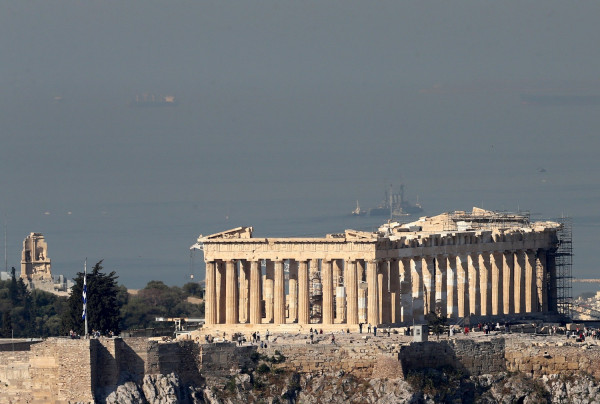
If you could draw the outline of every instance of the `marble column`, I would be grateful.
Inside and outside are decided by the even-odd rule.
[[[458,298],[457,287],[457,261],[455,255],[448,255],[447,260],[447,313],[449,317],[454,318],[458,318],[458,303],[457,296]]]
[[[206,270],[205,293],[205,297],[206,301],[205,306],[205,321],[207,325],[211,325],[216,324],[217,317],[216,306],[216,264],[214,261],[206,262]]]
[[[492,252],[490,255],[491,267],[492,289],[492,315],[502,315],[504,311],[503,307],[503,262],[502,253]]]
[[[252,260],[250,263],[250,324],[258,324],[262,323],[261,296],[261,284],[262,278],[260,261]]]
[[[479,253],[473,253],[468,255],[468,281],[469,289],[468,287],[469,301],[469,311],[470,313],[478,316],[481,315],[481,297],[479,273]]]
[[[289,320],[293,323],[297,322],[298,316],[298,309],[297,311],[298,303],[298,261],[293,260],[289,260],[289,280],[288,284],[289,292]]]
[[[537,312],[538,308],[537,293],[535,276],[536,278],[536,256],[535,252],[528,250],[525,253],[525,309],[527,313]]]
[[[525,313],[526,308],[525,297],[526,286],[525,265],[525,257],[523,251],[519,250],[514,252],[514,312],[518,314]]]
[[[345,273],[344,278],[346,290],[347,321],[348,324],[359,324],[358,307],[358,289],[357,270],[356,268],[357,264],[355,260],[347,260],[345,263]]]
[[[426,315],[435,310],[435,287],[434,282],[435,278],[434,273],[434,262],[433,257],[429,256],[425,256],[422,260],[422,269],[424,305],[424,314]]]
[[[390,260],[390,282],[389,280],[390,288],[391,310],[391,322],[397,325],[400,321],[400,312],[401,314],[400,296],[401,292],[400,287],[400,280],[399,259],[395,258]]]
[[[457,291],[458,313],[458,317],[465,317],[470,315],[470,308],[468,290],[469,290],[468,275],[469,272],[468,267],[468,260],[467,255],[460,254],[456,257],[457,265]]]
[[[216,275],[217,291],[216,295],[217,307],[217,324],[225,324],[226,320],[226,277],[225,262],[221,261],[217,261],[217,270]]]
[[[547,273],[547,267],[546,254],[545,250],[540,249],[537,253],[536,268],[536,281],[538,301],[538,309],[543,312],[548,312]]]
[[[367,292],[366,269],[366,262],[363,260],[356,260],[357,267],[358,301],[358,308],[359,322],[367,323],[367,319],[368,315],[367,310]]]
[[[334,316],[333,297],[332,262],[329,260],[323,260],[322,263],[322,277],[321,275],[323,292],[322,319],[322,324],[333,324]]]
[[[411,277],[412,281],[413,309],[413,320],[415,324],[423,324],[424,320],[423,276],[422,269],[422,256],[411,258]]]
[[[271,260],[266,260],[266,268],[265,281],[263,282],[264,292],[263,292],[265,304],[265,311],[266,323],[273,323],[274,317],[274,262]]]
[[[503,290],[504,294],[503,299],[504,307],[503,311],[505,315],[508,314],[514,314],[514,261],[512,252],[506,250],[503,254]]]
[[[379,324],[388,323],[390,322],[390,306],[389,283],[389,264],[388,260],[384,259],[379,261],[378,266],[378,279],[379,307]]]
[[[274,288],[273,292],[274,298],[274,324],[286,324],[285,307],[285,287],[284,266],[284,262],[281,260],[276,260],[274,268]]]
[[[334,323],[344,323],[346,320],[346,306],[345,308],[346,293],[344,284],[343,279],[343,260],[337,259],[332,260],[333,266],[333,287],[335,302],[335,310]]]
[[[483,252],[479,254],[480,287],[481,293],[481,315],[488,316],[492,314],[492,294],[491,273],[490,252]]]
[[[378,298],[379,294],[377,289],[378,285],[378,278],[377,273],[378,265],[376,260],[368,260],[367,263],[367,268],[366,270],[367,274],[368,296],[367,311],[368,309],[368,323],[374,326],[379,324],[379,305]]]
[[[436,313],[440,315],[445,318],[447,315],[447,268],[448,258],[446,254],[441,254],[436,257],[436,266],[437,264],[436,273],[435,285],[436,289],[435,294],[436,310],[435,308]]]
[[[546,251],[546,257],[548,277],[548,283],[549,281],[548,290],[548,310],[552,312],[557,312],[557,279],[555,257],[552,251]]]
[[[399,262],[400,267],[401,293],[401,304],[400,321],[406,324],[411,324],[413,319],[412,315],[413,313],[412,302],[412,288],[411,265],[411,258],[402,258]]]
[[[239,306],[238,297],[238,279],[236,267],[237,262],[234,260],[228,260],[225,262],[226,268],[226,304],[225,308],[226,314],[226,324],[236,324],[239,322],[238,311]]]
[[[250,300],[249,296],[250,274],[250,262],[246,260],[240,260],[239,277],[239,323],[249,323],[249,306]]]
[[[309,282],[308,263],[305,259],[299,262],[298,277],[298,323],[303,324],[310,324],[310,315],[309,292]]]

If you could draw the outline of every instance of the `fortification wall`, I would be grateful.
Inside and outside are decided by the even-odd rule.
[[[413,343],[400,349],[399,358],[402,364],[403,373],[405,374],[410,370],[415,370],[427,368],[440,368],[446,366],[454,367],[471,375],[478,375],[505,371],[505,338],[494,338],[486,341],[476,341],[468,339],[457,339],[437,342],[431,341],[419,343]]]
[[[237,347],[234,343],[198,344],[192,341],[160,343],[143,338],[76,340],[55,338],[15,351],[0,351],[0,403],[18,402],[45,403],[92,402],[96,390],[110,391],[126,380],[141,381],[146,374],[160,374],[177,373],[182,382],[199,385],[203,379],[221,381],[243,368],[252,369],[256,366],[256,353],[269,357],[276,356],[276,350],[287,358],[272,367],[305,374],[335,373],[340,371],[362,377],[400,377],[411,369],[435,368],[452,366],[473,375],[506,371],[518,371],[537,377],[559,373],[584,371],[600,380],[600,346],[594,345],[568,344],[561,340],[518,336],[479,339],[458,339],[406,344],[370,341],[365,341],[340,344],[272,344],[263,349],[253,346]]]
[[[505,358],[508,371],[522,372],[536,377],[547,375],[581,371],[590,374],[599,381],[600,379],[600,346],[576,345],[566,345],[560,346],[535,343],[514,340],[512,341],[507,341],[507,345]]]
[[[281,363],[272,365],[275,367],[299,373],[311,373],[338,372],[351,373],[359,377],[371,377],[374,367],[379,358],[390,357],[397,360],[398,352],[395,345],[387,348],[374,345],[356,344],[355,346],[327,344],[321,345],[316,344],[298,345],[277,345],[271,344],[265,349],[257,349],[260,354],[268,356],[274,356],[276,351],[285,356],[286,360]]]

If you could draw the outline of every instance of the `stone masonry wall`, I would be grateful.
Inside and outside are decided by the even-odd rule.
[[[558,374],[568,372],[583,372],[588,373],[598,380],[600,380],[600,346],[590,346],[581,344],[573,345],[569,345],[565,344],[560,346],[550,345],[528,341],[514,341],[507,343],[506,356],[506,365],[508,370],[521,372],[536,377],[545,375]]]
[[[272,344],[266,349],[258,349],[259,353],[268,356],[274,356],[277,350],[287,358],[283,363],[274,365],[274,367],[301,373],[321,373],[338,372],[351,373],[359,377],[368,377],[372,375],[375,364],[380,357],[391,357],[396,359],[398,354],[396,348],[387,350],[377,346],[371,346],[360,344],[353,346],[344,346],[332,344],[318,345],[276,345]]]
[[[16,351],[0,352],[0,403],[19,402],[31,401],[32,397],[30,393],[32,387],[31,376],[29,370],[29,350],[20,351]]]

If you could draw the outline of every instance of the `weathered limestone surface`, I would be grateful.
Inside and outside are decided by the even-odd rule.
[[[201,344],[192,340],[164,343],[140,338],[87,340],[51,339],[14,351],[0,351],[0,403],[19,402],[42,403],[91,402],[111,396],[114,400],[144,394],[158,397],[174,385],[175,396],[180,397],[188,385],[194,392],[206,384],[223,388],[229,377],[243,369],[253,370],[257,365],[256,356],[269,357],[283,355],[285,360],[271,366],[307,376],[346,374],[368,379],[403,377],[410,370],[450,366],[472,376],[513,371],[539,378],[583,372],[600,381],[600,346],[593,342],[584,344],[564,341],[562,337],[530,337],[518,334],[487,337],[477,333],[472,337],[461,337],[418,343],[410,342],[410,338],[398,335],[375,337],[370,334],[336,334],[336,344],[330,342],[331,335],[319,335],[312,345],[306,335],[279,335],[263,349],[253,345],[238,346],[233,343]],[[131,389],[122,389],[125,383],[130,383]]]

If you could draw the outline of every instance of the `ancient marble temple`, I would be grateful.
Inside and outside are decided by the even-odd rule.
[[[426,314],[432,311],[454,319],[469,316],[502,316],[557,311],[556,269],[553,255],[558,243],[557,234],[560,224],[555,222],[532,222],[524,215],[499,213],[473,208],[473,213],[455,212],[424,218],[409,224],[390,223],[381,227],[377,232],[346,231],[339,234],[329,234],[321,238],[254,238],[251,227],[241,227],[208,236],[199,236],[198,243],[203,250],[206,267],[205,324],[348,324],[369,323],[373,325],[422,323]]]

